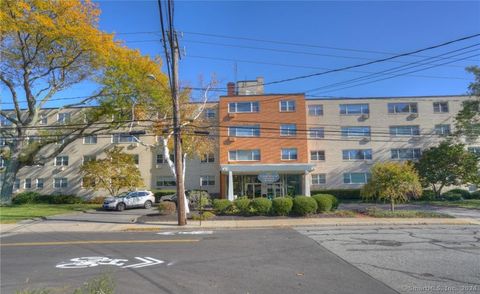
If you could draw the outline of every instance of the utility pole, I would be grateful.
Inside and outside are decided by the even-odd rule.
[[[173,110],[173,120],[174,142],[174,152],[176,176],[177,209],[178,213],[178,225],[182,226],[186,225],[185,206],[185,191],[183,173],[183,157],[181,135],[180,113],[179,102],[179,80],[178,69],[179,49],[177,36],[175,31],[169,31],[170,47],[170,51],[172,52],[172,89],[171,87]]]

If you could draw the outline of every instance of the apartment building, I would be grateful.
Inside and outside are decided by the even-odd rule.
[[[229,199],[242,195],[251,197],[266,196],[272,197],[301,194],[309,195],[312,190],[359,188],[370,179],[370,167],[377,161],[401,161],[418,159],[424,149],[434,146],[454,131],[454,117],[469,96],[385,97],[306,99],[304,94],[263,94],[263,78],[257,80],[229,83],[227,95],[219,97],[218,102],[209,102],[203,114],[205,118],[215,123],[219,129],[210,134],[216,138],[216,148],[207,154],[186,160],[186,189],[206,189],[210,194]],[[83,162],[104,156],[104,151],[115,146],[123,146],[126,152],[134,155],[147,189],[175,189],[175,180],[164,158],[160,142],[150,131],[150,125],[139,123],[134,128],[146,132],[133,135],[126,129],[111,131],[111,134],[86,137],[73,143],[47,165],[23,168],[18,174],[15,186],[17,192],[31,190],[43,193],[70,193],[83,196],[104,195],[103,191],[95,192],[84,186],[79,171]],[[46,126],[66,122],[82,109],[45,109],[41,114],[42,124]],[[480,142],[464,142],[469,150],[480,154]],[[0,170],[6,162],[0,158]],[[0,145],[4,144],[6,138],[0,138]],[[2,127],[9,123],[2,119]]]

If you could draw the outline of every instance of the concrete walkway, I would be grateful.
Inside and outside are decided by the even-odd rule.
[[[274,227],[318,226],[340,226],[363,225],[384,225],[388,226],[395,225],[480,225],[480,220],[469,218],[392,218],[378,218],[361,217],[357,218],[304,218],[253,220],[243,220],[201,221],[189,221],[186,226],[179,227],[175,221],[165,222],[152,222],[144,224],[127,224],[96,222],[79,222],[48,220],[42,220],[30,221],[14,224],[4,224],[0,225],[0,232],[1,236],[21,233],[62,232],[104,232],[127,231],[162,230],[182,229],[189,230],[204,228],[217,229],[228,228],[251,228]]]

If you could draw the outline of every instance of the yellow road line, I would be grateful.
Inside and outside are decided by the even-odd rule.
[[[96,240],[74,241],[67,241],[45,242],[28,242],[10,243],[6,243],[0,244],[1,247],[28,246],[44,246],[67,245],[90,244],[128,244],[137,243],[135,244],[142,243],[189,243],[201,241],[198,239],[164,239],[162,240]]]

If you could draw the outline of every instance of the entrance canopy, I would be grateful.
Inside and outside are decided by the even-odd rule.
[[[272,172],[279,173],[303,174],[306,172],[310,172],[314,170],[315,164],[301,163],[299,164],[295,163],[290,164],[224,164],[220,165],[222,173],[227,174],[230,172],[237,174],[255,174]]]

